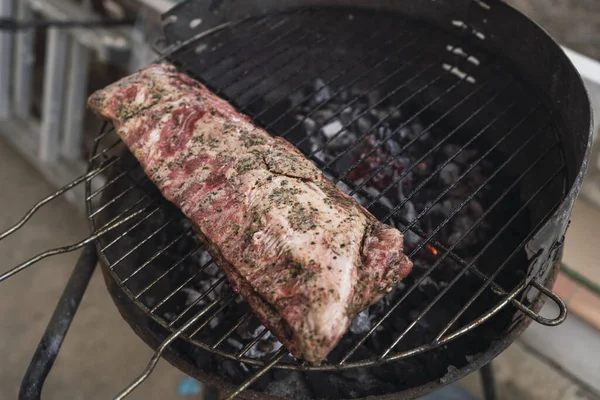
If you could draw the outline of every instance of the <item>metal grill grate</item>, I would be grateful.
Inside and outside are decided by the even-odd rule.
[[[492,320],[510,303],[542,323],[553,324],[530,311],[519,296],[530,283],[551,297],[547,290],[531,280],[524,247],[564,198],[565,162],[549,110],[506,64],[477,49],[474,35],[450,34],[418,23],[366,11],[351,14],[338,10],[306,10],[248,20],[192,42],[168,56],[169,60],[228,100],[271,133],[288,138],[343,189],[363,203],[377,218],[402,230],[407,240],[405,251],[415,263],[415,271],[384,305],[384,313],[367,330],[332,353],[328,361],[317,366],[299,362],[282,350],[253,351],[269,333],[259,328],[252,337],[232,345],[231,337],[239,327],[255,318],[227,285],[225,278],[217,273],[192,296],[188,288],[215,267],[179,213],[162,198],[108,126],[96,137],[97,149],[91,159],[94,172],[110,171],[106,185],[92,192],[93,175],[87,185],[88,210],[94,233],[118,223],[122,226],[102,236],[98,246],[114,280],[154,321],[203,349],[249,365],[308,370],[334,370],[368,366],[414,356],[445,345]],[[459,307],[431,335],[417,338],[411,334],[415,327],[458,297]],[[449,241],[447,231],[455,229],[454,220],[481,198],[487,201],[461,233]],[[412,298],[425,281],[436,281],[443,274],[447,281],[432,293],[427,303],[415,308]],[[383,330],[387,334],[378,354],[364,353],[361,346]],[[407,326],[393,328],[388,324],[392,315],[418,309]],[[437,207],[465,188],[461,201],[446,208],[441,217],[431,218]],[[364,116],[372,116],[372,123],[361,131],[355,128]],[[203,264],[193,272],[184,266],[192,257]],[[458,283],[468,282],[469,291],[460,294],[455,291]],[[468,154],[472,154],[457,173],[453,167]],[[472,237],[486,238],[468,246]],[[230,319],[217,321],[225,310]],[[452,170],[451,179],[440,179]],[[373,113],[385,106],[387,113]],[[390,154],[390,141],[396,144]],[[409,205],[415,211],[407,216]],[[365,100],[369,106],[358,107]]]

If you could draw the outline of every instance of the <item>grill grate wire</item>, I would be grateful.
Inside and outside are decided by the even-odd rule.
[[[386,315],[338,362],[334,364],[326,364],[315,368],[324,369],[338,367],[351,367],[367,365],[371,362],[396,359],[416,353],[412,351],[388,355],[406,334],[452,286],[461,276],[469,271],[478,270],[474,263],[489,246],[491,242],[473,259],[468,262],[462,259],[453,251],[458,243],[447,247],[436,241],[434,237],[436,233],[446,225],[473,197],[480,190],[490,183],[499,172],[521,151],[535,139],[540,132],[544,132],[544,127],[529,137],[516,151],[513,156],[509,158],[476,190],[458,207],[431,233],[427,234],[416,226],[420,218],[427,213],[432,206],[451,190],[474,168],[512,134],[519,131],[520,125],[531,115],[535,113],[537,109],[532,109],[497,142],[473,163],[466,172],[462,174],[454,184],[447,187],[435,199],[428,208],[422,210],[414,220],[410,221],[400,219],[404,226],[401,230],[405,233],[410,230],[422,238],[419,244],[408,254],[412,258],[430,242],[443,253],[433,265],[406,291],[401,299],[391,307]],[[401,303],[419,284],[424,279],[447,257],[459,260],[463,268],[449,287],[444,289],[438,296],[414,321],[377,360],[352,362],[347,362],[360,346]],[[236,76],[235,71],[243,68],[246,62],[260,60],[272,60],[290,51],[291,46],[276,46],[286,39],[298,34],[301,41],[315,33],[306,31],[299,33],[302,24],[289,29],[284,33],[273,33],[279,28],[287,24],[282,23],[273,25],[270,29],[261,31],[262,34],[267,36],[271,33],[274,37],[260,51],[264,54],[258,55],[251,51],[234,65],[231,74],[236,77],[223,82],[224,78],[209,68],[205,76],[199,77],[211,88],[210,79],[215,78],[220,79],[219,89],[214,91],[224,96],[231,97],[228,89],[247,81]],[[352,188],[351,194],[360,193],[368,197],[370,201],[366,208],[370,208],[375,204],[385,207],[379,201],[393,186],[402,180],[420,162],[436,149],[432,149],[425,154],[379,194],[376,198],[362,190],[367,182],[392,163],[392,158],[381,165],[364,181],[356,185],[345,180],[350,172],[359,165],[363,160],[357,162],[346,171],[335,176],[334,182],[342,181]],[[138,221],[109,243],[101,247],[101,251],[106,255],[107,250],[126,236],[130,234],[158,211],[162,205],[156,198],[156,193],[145,192],[144,197],[126,209],[122,214],[112,218],[109,222],[113,222],[127,215],[134,210],[143,210],[146,214]],[[444,341],[445,335],[456,322],[460,316],[475,300],[485,288],[490,286],[504,294],[504,301],[509,293],[494,282],[495,278],[518,250],[520,250],[527,241],[523,241],[522,245],[515,249],[494,273],[491,277],[481,272],[474,274],[483,280],[483,284],[479,291],[465,306],[461,313],[455,316],[449,324],[437,336],[435,341],[428,346],[421,347],[419,351],[424,351],[428,348],[441,345]],[[439,172],[461,152],[474,141],[482,135],[515,106],[514,102],[493,117],[484,128],[478,132],[462,147],[444,163],[438,166],[438,168],[399,204],[392,209],[387,208],[388,214],[382,219],[385,223],[392,217],[396,217],[396,213],[408,201]],[[128,290],[127,283],[146,268],[154,260],[171,247],[175,245],[184,237],[193,233],[190,229],[175,237],[164,247],[158,250],[130,274],[125,276],[117,277],[124,289]],[[88,200],[92,199],[118,181],[127,178],[133,183],[127,190],[135,190],[141,188],[147,180],[143,178],[138,178],[130,176],[136,167],[135,165],[123,169],[120,173],[91,195]],[[502,89],[489,98],[464,121],[444,138],[436,147],[440,146],[463,126],[497,99],[515,83],[509,81],[500,85]],[[212,265],[211,260],[200,267],[199,271],[194,275],[187,278],[184,282],[158,302],[155,306],[150,309],[142,305],[156,319],[160,321],[162,318],[156,314],[159,309],[204,270]],[[171,218],[157,229],[149,234],[126,253],[110,263],[110,268],[114,273],[123,260],[130,256],[150,239],[168,227],[176,218]],[[180,321],[204,299],[220,285],[224,283],[224,277],[216,282],[204,293],[188,306],[170,322],[162,321],[162,325],[172,328]],[[487,209],[484,215],[479,218],[471,229],[462,236],[466,236],[473,231],[494,208],[515,186],[522,178],[534,169],[543,158],[547,156],[554,147],[550,147],[547,152],[540,157],[505,191],[504,196],[498,198],[495,204]],[[435,121],[423,130],[419,137],[429,132],[439,122],[471,97],[483,90],[487,85],[491,85],[490,81],[484,81],[480,83],[463,98],[451,107]],[[182,262],[196,251],[202,251],[202,246],[189,252],[171,266],[156,279],[146,285],[137,293],[129,292],[132,297],[139,301],[140,296],[155,286],[171,272],[175,270]],[[452,82],[445,91],[412,115],[402,126],[406,125],[457,87],[466,84],[466,76]],[[388,98],[399,91],[421,75],[425,75],[427,71],[439,65],[443,59],[443,54],[439,56],[429,63],[416,75],[411,76],[408,81],[405,81],[399,86],[388,91]],[[415,91],[413,95],[395,107],[398,108],[431,86],[441,81],[446,76],[451,74],[447,71],[441,71]],[[222,305],[191,334],[187,335],[191,339],[226,307],[231,304],[234,300],[226,295],[226,299],[221,300]],[[378,66],[393,60],[392,54],[401,54],[403,50],[409,49],[418,43],[418,38],[414,38],[397,49],[397,53],[388,53],[386,57],[374,62],[373,66]],[[257,337],[236,354],[223,354],[258,365],[264,364],[263,360],[250,359],[243,357],[258,340]],[[227,334],[217,339],[215,343],[207,347],[213,350],[217,350],[218,346],[223,343],[232,332],[247,319],[251,318],[251,314],[247,313],[229,330]],[[519,212],[525,209],[530,202],[560,175],[564,167],[564,163],[537,191],[521,208]],[[219,53],[220,61],[210,63],[215,66],[213,70],[218,71],[218,67],[222,65],[224,61],[235,53],[237,46],[223,46],[228,50]],[[326,82],[330,83],[338,79],[343,79],[348,72],[352,70],[353,66],[364,62],[367,55],[356,59],[355,64],[338,72]],[[128,193],[124,193],[117,198],[114,198],[94,209],[89,215],[94,223],[94,218],[109,206],[119,201],[121,197]],[[233,92],[233,99],[241,92],[249,89],[262,80],[263,74],[256,79],[251,79],[250,85]],[[251,31],[268,23],[266,17],[261,25],[243,26],[249,30],[241,30],[246,37],[252,37]],[[349,80],[346,85],[337,90],[333,97],[364,76],[364,72]],[[363,43],[367,43],[374,39],[379,39],[380,32],[386,32],[386,27],[371,34]],[[387,40],[384,45],[397,43],[396,41],[404,36],[406,32],[400,29],[400,33],[396,36]],[[329,36],[316,35],[315,43],[325,43],[333,38]],[[371,154],[388,140],[398,133],[399,127],[388,137],[371,150]],[[374,90],[392,78],[390,74],[381,81],[370,87],[369,91]],[[286,82],[302,70],[302,66],[293,70],[291,74],[284,77],[282,81]],[[312,158],[323,169],[334,173],[331,169],[332,161],[324,164]],[[269,106],[260,111],[250,115],[257,119],[269,112]],[[400,149],[400,155],[418,140],[418,136]],[[508,227],[518,213],[517,212],[495,236],[494,240],[499,237],[501,232]],[[242,112],[247,111],[257,100],[249,101],[245,106],[238,106]],[[279,118],[265,125],[266,129],[272,128],[286,114],[282,114]],[[296,125],[283,132],[281,136],[285,137],[303,122],[299,120]],[[275,71],[267,69],[272,74],[276,74],[279,67],[289,65],[289,60],[276,65]],[[357,145],[368,134],[364,134],[348,147],[347,151]],[[325,147],[345,130],[341,129],[321,147]],[[101,132],[97,139],[98,143],[109,134],[109,130]],[[184,50],[184,54],[194,52],[195,44]],[[112,150],[119,145],[118,140],[107,147]],[[298,146],[309,138],[305,137],[301,141],[293,144]],[[97,153],[91,157],[94,162],[99,158]],[[304,82],[292,89],[292,93],[305,83]],[[318,149],[307,155],[312,156],[322,149]],[[343,109],[339,109],[330,119],[334,118]],[[418,60],[418,56],[406,62],[407,63]],[[195,68],[188,66],[183,69],[190,71]],[[291,363],[286,366],[295,367],[295,363]],[[382,124],[385,120],[379,120],[378,125]],[[316,107],[312,112],[318,111],[319,107]],[[303,368],[312,369],[304,364]],[[399,65],[400,72],[404,64]],[[348,123],[344,128],[348,127],[352,123]],[[235,29],[242,29],[238,25]],[[248,44],[243,42],[242,47]],[[294,112],[291,108],[288,113]],[[145,200],[150,200],[147,205]],[[252,72],[252,68],[246,70]],[[369,157],[368,153],[364,158]],[[309,113],[305,118],[312,114]]]
[[[412,285],[401,299],[389,309],[388,313],[380,322],[389,316],[400,304],[434,268],[438,266],[444,258],[452,254],[452,251],[456,245],[444,250],[444,254],[432,265],[430,270],[426,271],[417,282]],[[500,267],[494,273],[494,275],[487,277],[482,274],[481,276],[485,281],[484,285],[479,289],[479,293],[471,299],[462,312],[467,308],[484,289],[493,283],[494,278],[516,253],[519,250],[526,244],[535,231],[532,231],[528,237],[510,254]],[[167,246],[159,250],[153,255],[143,264],[131,274],[124,278],[121,278],[121,283],[125,285],[130,279],[148,265],[153,260],[174,244],[178,242],[182,237],[191,233],[191,231],[187,231],[174,238]],[[222,284],[226,279],[221,278],[216,282],[194,302],[191,304],[172,321],[166,325],[173,328],[173,324],[181,319],[196,305],[218,286]],[[123,256],[111,264],[111,269],[114,270],[118,264],[130,255],[150,238],[165,228],[174,219],[171,219],[149,235]],[[201,250],[201,247],[191,252],[190,252],[172,266],[162,275],[156,280],[152,282],[143,290],[133,296],[137,299],[146,291],[151,287],[155,285],[186,258],[190,256],[193,252]],[[147,213],[144,217],[116,239],[110,242],[107,246],[103,246],[101,250],[104,252],[111,246],[128,233],[130,233],[146,219],[152,216],[155,212],[159,210],[160,206]],[[551,176],[521,208],[519,212],[525,209],[528,204],[547,187],[548,184],[562,172],[562,167],[554,172]],[[156,312],[158,308],[171,298],[196,276],[191,276],[176,289],[169,294],[150,311],[152,313]],[[339,364],[343,365],[347,360],[367,337],[373,333],[380,323],[377,323],[352,350],[351,352],[344,357]],[[431,238],[435,233],[423,238],[424,240],[410,253],[410,257],[414,256]],[[476,268],[474,263],[485,250],[488,245],[470,262],[468,262],[462,271],[461,276],[467,269]],[[531,171],[551,151],[547,151],[522,174],[521,178]],[[496,239],[499,235],[510,223],[518,213],[511,217],[504,227],[495,236]],[[226,304],[210,317],[215,318],[221,310],[232,302],[230,298]],[[198,274],[214,263],[211,261],[202,266],[199,270]],[[460,315],[456,315],[451,324],[447,325],[441,335],[446,332]],[[432,346],[440,345],[443,340],[440,336]],[[217,344],[221,344],[228,336],[223,336],[217,340]],[[420,313],[415,322],[416,324],[428,310]],[[114,218],[117,220],[129,214],[129,210],[121,215]],[[239,358],[251,348],[245,348],[243,352],[234,357]],[[444,295],[451,286],[443,291],[436,301]],[[522,147],[523,147],[536,137],[532,136]],[[477,227],[473,226],[464,236],[465,236]],[[142,213],[149,208],[146,206],[141,208]],[[491,207],[486,211],[486,215],[494,209]],[[189,337],[193,337],[201,328],[199,328]],[[250,318],[251,314],[245,314],[244,319]],[[480,223],[485,216],[482,216],[476,223]],[[206,326],[210,319],[209,318],[201,327]],[[521,180],[519,179],[514,182],[513,187]],[[238,322],[237,327],[244,321],[243,319]],[[100,230],[108,228],[106,226],[101,226]],[[503,197],[500,197],[496,203],[500,202]],[[496,286],[496,289],[503,290],[501,287]],[[458,208],[452,212],[454,213],[458,212]],[[450,215],[445,222],[451,219]],[[405,332],[400,336],[402,337],[407,333]],[[388,360],[398,359],[393,357]],[[542,225],[542,221],[537,225]],[[555,148],[556,144],[551,149]],[[550,215],[552,211],[547,214]],[[404,354],[407,356],[411,354]],[[512,189],[511,186],[508,190]]]

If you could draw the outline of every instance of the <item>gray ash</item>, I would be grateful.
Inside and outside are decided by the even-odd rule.
[[[311,85],[291,94],[268,113],[261,113],[261,125],[271,126],[271,132],[285,136],[318,164],[329,178],[345,177],[337,185],[364,205],[380,219],[401,204],[388,223],[405,232],[405,253],[410,254],[424,239],[412,229],[406,230],[406,224],[413,224],[428,236],[486,180],[495,164],[487,159],[459,180],[460,176],[480,157],[484,143],[476,141],[464,149],[465,134],[448,137],[449,128],[438,124],[432,127],[426,113],[415,118],[415,104],[399,109],[393,106],[402,99],[384,98],[377,91],[366,92],[356,88],[341,91],[318,79]],[[162,208],[118,242],[107,254],[110,260],[118,259],[142,239],[150,235],[169,220],[175,219],[123,261],[116,271],[122,277],[127,276],[181,233],[187,231],[184,237],[151,261],[144,271],[129,281],[128,285],[135,294],[145,289],[139,299],[150,308],[157,306],[155,314],[170,322],[189,309],[174,325],[178,326],[217,297],[233,295],[227,281],[217,284],[224,274],[211,261],[207,252],[199,250],[201,243],[192,232],[190,223],[174,207],[163,200]],[[374,367],[330,372],[296,372],[285,370],[274,370],[265,375],[253,388],[272,394],[296,399],[322,397],[333,399],[362,397],[399,391],[445,377],[447,372],[467,365],[472,354],[485,351],[510,319],[511,314],[502,312],[492,321],[440,348],[415,356]],[[448,257],[423,281],[358,349],[349,361],[378,357],[456,275],[461,268]],[[454,252],[469,261],[489,240],[497,224],[494,218],[487,218],[465,239],[458,241],[485,212],[508,177],[500,177],[480,192],[434,235],[435,239],[446,246],[457,244]],[[394,349],[398,351],[408,350],[431,342],[480,286],[481,280],[467,273],[414,327]],[[419,277],[444,253],[427,244],[413,256],[414,271],[400,286],[381,301],[358,315],[352,323],[348,332],[329,357],[330,362],[336,362],[363,337]],[[267,360],[282,345],[252,316],[219,345],[219,349],[236,354],[252,341],[260,338],[245,356]],[[253,366],[198,350],[197,365],[207,373],[234,383],[240,383],[257,369]],[[237,298],[206,324],[192,339],[211,344],[230,330],[250,308]],[[481,297],[459,320],[455,328],[478,317],[496,297],[485,291]],[[131,205],[141,194],[157,190],[149,182],[141,191],[128,193],[121,204]],[[253,99],[257,112],[267,107],[264,101]],[[451,185],[451,190],[433,205],[433,200]],[[148,288],[148,283],[163,275],[160,283]],[[113,214],[126,206],[108,207]],[[432,176],[433,171],[445,163],[440,172]],[[157,302],[173,292],[162,305]],[[483,261],[494,259],[490,254]]]

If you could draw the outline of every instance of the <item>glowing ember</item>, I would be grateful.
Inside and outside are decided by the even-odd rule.
[[[433,247],[429,242],[428,244],[427,242],[426,247],[433,255],[437,255],[438,254],[438,250]]]

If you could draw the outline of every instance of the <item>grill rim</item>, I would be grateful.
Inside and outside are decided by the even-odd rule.
[[[378,364],[381,362],[389,362],[415,354],[419,354],[432,348],[437,347],[445,343],[446,342],[441,342],[434,345],[421,346],[411,351],[400,353],[392,352],[392,355],[387,356],[392,349],[386,351],[386,358],[382,360],[380,359],[370,359],[357,361],[346,363],[347,356],[340,365],[328,364],[317,367],[310,367],[306,369],[319,370],[335,370],[341,368],[352,368]],[[265,361],[245,357],[239,358],[240,357],[231,358],[234,356],[228,352],[215,348],[209,348],[211,346],[193,339],[193,335],[189,335],[189,340],[193,342],[200,347],[231,359],[238,360],[257,365],[263,365]],[[152,318],[158,318],[155,314],[144,305],[137,300],[137,296],[130,292],[128,288],[124,287],[124,288],[128,294],[136,299],[142,309],[151,314]],[[124,286],[129,277],[123,280],[116,275],[113,277]],[[461,327],[466,329],[463,334],[477,326],[476,322],[467,327],[469,328]],[[120,259],[112,263],[112,266],[121,261],[123,257]],[[290,364],[287,364],[278,366],[281,368],[285,368]],[[491,312],[491,311],[480,317],[479,321]],[[91,197],[89,192],[87,198]],[[159,322],[164,326],[164,322]],[[289,368],[297,368],[297,366],[295,366]],[[185,315],[185,312],[179,315]],[[104,260],[108,263],[108,259]],[[169,328],[174,330],[174,327]],[[93,225],[92,229],[95,229]],[[116,199],[111,199],[112,201]]]

